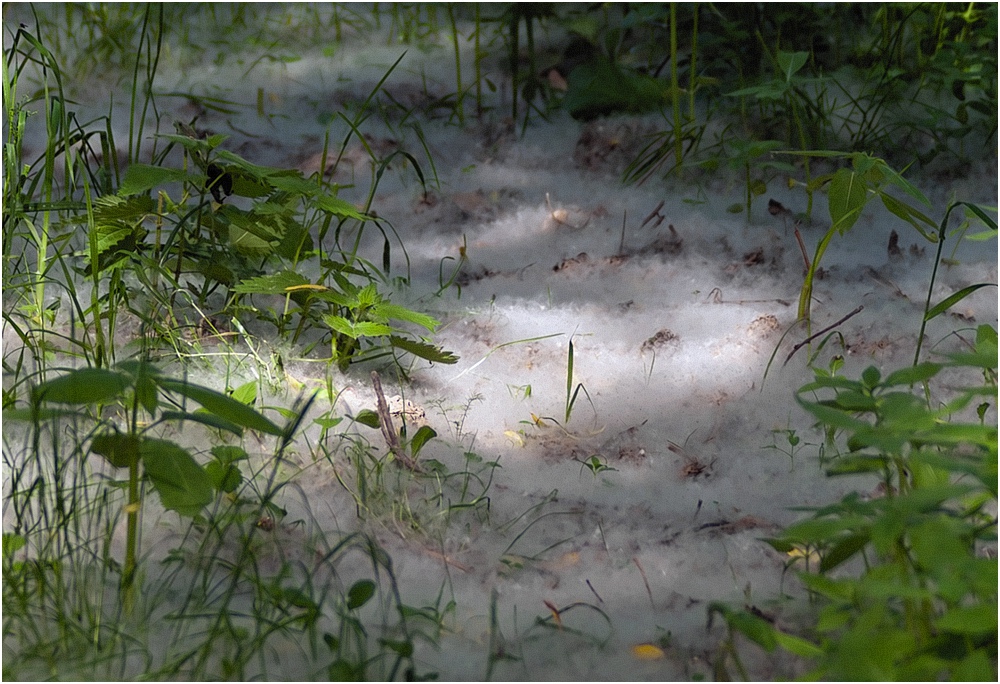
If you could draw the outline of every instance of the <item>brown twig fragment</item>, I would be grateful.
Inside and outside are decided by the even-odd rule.
[[[836,322],[812,335],[801,342],[795,345],[783,364],[783,366],[786,365],[791,358],[799,349],[807,344],[814,339],[836,327],[863,310],[863,305],[859,305],[857,308]]]
[[[655,610],[655,603],[652,594],[650,586],[645,572],[638,559],[635,555],[632,559],[639,570],[643,580],[646,590],[651,602],[651,604]]]
[[[799,229],[800,222],[796,221],[794,225],[794,234],[798,242],[804,260],[805,270],[807,273],[811,265],[810,264],[806,248]]]
[[[387,445],[397,461],[411,471],[418,472],[422,471],[418,464],[406,454],[400,442],[399,437],[395,430],[382,388],[379,376],[376,371],[372,371],[371,376],[377,400],[377,412],[379,416],[381,430]]]

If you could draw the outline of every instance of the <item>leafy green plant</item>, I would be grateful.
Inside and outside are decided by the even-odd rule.
[[[212,500],[215,492],[232,492],[239,483],[234,481],[233,458],[222,458],[208,471],[197,462],[189,451],[174,442],[151,436],[150,431],[165,424],[189,421],[240,435],[246,428],[281,437],[285,444],[291,439],[291,429],[283,429],[256,411],[229,396],[195,384],[165,377],[152,365],[138,361],[126,361],[111,369],[82,368],[40,384],[33,389],[30,408],[5,410],[5,418],[31,422],[36,436],[36,445],[42,420],[88,417],[88,409],[96,411],[97,428],[90,439],[89,452],[101,456],[114,468],[128,470],[126,510],[128,526],[121,587],[127,604],[132,600],[137,562],[139,518],[143,502],[142,482],[148,480],[165,508],[187,517],[197,516]],[[125,426],[102,417],[100,407],[120,403],[126,410]],[[203,409],[198,412],[187,410],[183,400],[198,402]],[[47,408],[53,404],[77,407],[72,409]],[[152,422],[140,421],[140,411],[144,411]]]
[[[791,634],[752,612],[713,603],[709,613],[722,615],[733,632],[740,632],[769,651],[778,646],[813,663],[812,677],[823,679],[866,680],[995,679],[997,671],[997,559],[981,553],[982,544],[996,541],[997,461],[997,427],[983,419],[990,403],[977,407],[978,422],[963,422],[962,411],[979,398],[996,402],[997,330],[980,325],[972,353],[952,354],[945,363],[922,363],[883,376],[874,366],[865,370],[858,381],[822,374],[799,390],[797,401],[822,424],[845,436],[847,451],[835,459],[828,474],[870,474],[880,479],[879,495],[867,500],[852,492],[837,503],[812,509],[812,516],[785,529],[780,536],[765,541],[781,553],[818,553],[817,573],[799,572],[799,579],[819,603],[819,611],[805,638]],[[917,383],[927,383],[947,368],[993,370],[984,385],[960,390],[954,398],[935,406],[906,389]],[[731,642],[726,652],[742,668]]]

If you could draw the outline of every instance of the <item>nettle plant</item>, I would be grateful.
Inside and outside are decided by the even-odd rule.
[[[249,406],[225,394],[189,382],[165,377],[157,368],[143,361],[129,360],[111,369],[81,368],[33,387],[28,407],[4,411],[4,419],[29,422],[33,427],[33,453],[40,454],[42,424],[71,420],[93,423],[86,452],[103,458],[112,468],[127,471],[125,511],[127,523],[125,555],[121,576],[121,587],[126,607],[133,601],[137,570],[139,517],[144,502],[144,482],[148,482],[166,509],[187,517],[199,516],[218,494],[234,492],[243,478],[230,451],[215,450],[215,460],[202,467],[187,448],[157,435],[168,425],[180,426],[187,421],[241,437],[246,428],[279,437],[282,451],[289,442],[305,409],[296,413],[284,429]],[[21,518],[15,514],[15,537]],[[200,409],[189,409],[188,402],[200,404]],[[24,494],[30,501],[31,490]]]
[[[169,301],[159,301],[172,315],[176,297],[181,292],[202,311],[221,287],[227,292],[219,313],[248,316],[272,324],[280,335],[295,344],[306,329],[318,330],[321,336],[306,348],[307,354],[326,339],[330,345],[330,359],[344,370],[349,364],[403,351],[434,362],[454,363],[458,358],[399,327],[407,322],[432,333],[439,324],[434,318],[389,302],[378,286],[386,284],[391,263],[391,243],[382,222],[336,196],[337,187],[316,179],[306,179],[300,171],[258,166],[220,147],[226,136],[164,135],[163,139],[185,151],[183,168],[133,163],[127,170],[117,193],[94,200],[89,261],[104,272],[130,263],[148,292],[162,292],[162,285],[168,285]],[[363,232],[368,225],[378,226],[384,241],[381,269],[358,255]],[[375,178],[380,178],[390,160],[383,160]],[[342,238],[351,242],[349,249],[340,248]],[[155,200],[150,193],[159,187]],[[328,239],[335,247],[326,250]],[[417,161],[403,153],[415,166]]]
[[[716,602],[709,613],[724,616],[731,633],[739,632],[770,652],[777,646],[812,663],[810,678],[836,680],[995,680],[997,676],[997,557],[987,550],[997,539],[997,332],[991,326],[981,325],[969,352],[953,354],[943,363],[924,362],[884,375],[871,366],[856,380],[818,369],[815,380],[800,388],[795,399],[816,418],[827,436],[826,451],[835,454],[827,475],[867,474],[877,479],[876,495],[865,497],[854,491],[831,505],[803,509],[812,514],[766,542],[791,558],[786,568],[806,558],[806,570],[796,573],[818,608],[812,623],[800,636],[787,631],[752,606],[740,611]],[[962,388],[950,399],[931,401],[929,386],[943,371],[981,373],[982,383]],[[727,657],[746,675],[731,637],[722,652],[722,669]],[[966,409],[975,405],[974,420]]]

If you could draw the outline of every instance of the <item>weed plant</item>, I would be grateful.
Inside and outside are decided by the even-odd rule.
[[[241,337],[253,355],[261,385],[288,382],[274,337],[301,357],[342,371],[360,363],[389,363],[404,380],[408,358],[451,364],[457,358],[432,342],[437,320],[394,302],[392,263],[407,260],[404,244],[372,204],[381,178],[399,160],[427,184],[422,164],[404,149],[379,159],[361,133],[366,116],[388,111],[419,138],[435,179],[432,155],[413,112],[381,91],[398,61],[349,115],[329,116],[319,168],[337,170],[351,139],[367,149],[371,171],[366,202],[352,206],[326,176],[254,164],[191,122],[160,121],[156,70],[172,35],[200,58],[211,49],[217,64],[291,63],[300,41],[330,41],[325,52],[386,23],[390,42],[436,49],[454,61],[454,90],[427,99],[458,126],[495,114],[522,128],[561,107],[577,118],[661,111],[664,124],[625,172],[628,182],[733,169],[745,186],[742,213],[783,174],[808,192],[828,191],[831,225],[815,251],[801,291],[799,318],[808,322],[812,283],[828,243],[852,228],[865,204],[874,198],[939,247],[920,329],[985,283],[967,287],[934,304],[930,297],[945,242],[978,222],[994,237],[997,224],[978,205],[955,203],[934,223],[928,200],[895,169],[932,164],[960,165],[997,139],[997,5],[609,5],[600,7],[377,5],[369,12],[343,5],[288,10],[254,5],[112,5],[96,3],[32,13],[33,25],[5,28],[2,258],[4,327],[21,343],[4,348],[4,672],[8,678],[281,678],[291,671],[326,680],[420,678],[414,655],[418,642],[436,643],[457,605],[444,584],[435,605],[409,606],[401,596],[391,558],[369,534],[322,531],[297,478],[318,462],[332,468],[368,531],[389,525],[404,539],[434,540],[445,555],[453,525],[489,523],[491,485],[500,463],[481,458],[460,426],[450,446],[428,427],[391,425],[386,413],[361,412],[348,424],[334,409],[338,392],[328,371],[319,396],[265,416],[252,382],[224,392],[191,382],[189,358],[205,353],[180,330]],[[996,540],[997,461],[995,328],[980,325],[967,353],[914,364],[885,375],[870,367],[857,379],[842,378],[836,358],[795,396],[818,422],[827,472],[871,475],[881,496],[848,495],[766,541],[777,550],[811,565],[798,575],[812,603],[811,620],[796,630],[774,624],[752,606],[710,605],[731,631],[717,655],[717,673],[746,675],[735,634],[804,659],[815,678],[996,679],[997,561],[984,550]],[[486,679],[540,633],[566,633],[600,648],[610,635],[576,630],[571,619],[600,610],[584,602],[555,608],[519,636],[500,633],[496,590],[490,604]],[[71,88],[99,70],[110,81],[130,84],[130,98],[94,121],[80,121]],[[500,562],[513,571],[542,557],[524,541],[555,493],[497,531],[515,533]],[[241,29],[260,51],[252,62],[226,44],[195,45],[191,21],[206,21],[224,38]],[[571,43],[561,56],[563,85],[549,72],[539,35],[561,31]],[[568,425],[583,383],[574,383],[575,348],[569,341],[563,423]],[[941,398],[942,377],[972,373],[982,381]],[[44,130],[45,149],[34,159],[24,157],[28,127]],[[382,242],[381,264],[364,259],[359,246],[373,230]],[[173,92],[218,111],[234,105],[220,98]],[[813,445],[788,429],[789,459]],[[595,475],[616,470],[593,455],[579,463]],[[174,531],[156,546],[144,542],[154,524]],[[302,442],[315,460],[305,467],[289,455]],[[116,140],[112,122],[128,116],[128,141]],[[138,340],[123,342],[123,323],[138,320]],[[191,449],[180,436],[197,431],[201,446]],[[963,223],[951,231],[948,218],[961,206]]]

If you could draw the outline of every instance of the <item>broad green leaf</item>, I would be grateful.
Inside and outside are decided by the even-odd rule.
[[[396,336],[390,336],[389,341],[392,346],[403,350],[413,354],[418,357],[433,362],[447,364],[455,364],[459,360],[458,356],[451,352],[430,344],[407,339]]]
[[[745,611],[732,611],[725,614],[726,621],[732,629],[740,632],[745,636],[758,644],[768,652],[772,652],[778,643],[776,636],[777,631],[772,624],[757,616]]]
[[[197,515],[213,498],[213,491],[210,480],[204,470],[187,451],[172,442],[156,439],[147,439],[142,442],[140,451],[145,473],[159,496],[164,507],[190,517]]]
[[[838,542],[828,551],[822,555],[820,566],[820,572],[826,572],[836,567],[851,558],[865,547],[870,539],[867,533],[858,533],[849,536]]]
[[[141,440],[138,436],[127,433],[109,433],[95,436],[92,440],[90,451],[103,457],[113,466],[117,468],[126,468],[138,463]]]
[[[2,554],[4,559],[11,558],[15,553],[26,545],[26,540],[24,536],[12,533],[3,533],[2,538]]]
[[[379,304],[376,308],[377,314],[391,319],[402,320],[417,324],[432,332],[440,325],[440,322],[428,315],[410,310],[402,306],[384,302]]]
[[[359,580],[348,590],[348,597],[347,606],[349,610],[353,610],[363,606],[374,596],[376,587],[375,582],[368,580]]]
[[[391,326],[381,323],[377,323],[369,321],[361,321],[353,324],[353,337],[379,337],[391,335],[394,330]]]
[[[384,638],[380,638],[379,643],[403,657],[408,658],[412,656],[414,651],[413,644],[411,641],[406,641],[392,640]]]
[[[243,476],[238,467],[230,464],[225,465],[217,461],[212,461],[205,465],[205,472],[213,488],[220,493],[230,493],[234,492],[239,488],[243,481]]]
[[[92,368],[82,368],[50,381],[45,382],[34,388],[33,395],[37,400],[74,404],[94,404],[107,401],[119,395],[131,385],[131,379],[126,375],[112,370]]]
[[[802,407],[830,426],[855,431],[861,429],[870,427],[868,423],[855,419],[847,412],[821,404],[806,402],[800,398],[796,398]]]
[[[425,444],[438,435],[431,427],[425,425],[419,428],[410,441],[410,448],[412,456],[416,457]]]
[[[890,212],[911,225],[926,239],[932,242],[936,242],[938,238],[936,234],[927,232],[924,225],[929,226],[932,230],[936,228],[936,224],[921,212],[911,206],[904,203],[884,192],[879,191],[878,194],[884,205]]]
[[[883,385],[887,387],[903,385],[909,385],[924,381],[936,375],[942,367],[941,364],[925,362],[912,367],[904,368],[893,372],[884,380]]]
[[[342,199],[329,195],[324,194],[313,197],[313,202],[318,208],[343,218],[349,218],[362,221],[371,220],[368,216],[359,211],[354,205]]]
[[[243,280],[234,288],[234,292],[245,294],[270,294],[274,295],[285,294],[287,289],[310,284],[309,280],[304,276],[294,271],[282,271],[277,273]]]
[[[144,193],[155,187],[166,183],[187,181],[196,183],[203,182],[203,176],[188,173],[182,170],[136,163],[129,166],[126,171],[118,191],[119,196],[126,196]]]
[[[199,409],[195,412],[179,411],[164,411],[159,418],[163,421],[172,422],[180,422],[189,420],[215,429],[224,430],[232,433],[238,436],[242,436],[243,430],[240,426],[230,421],[220,417],[203,409]]]
[[[829,211],[832,222],[832,227],[842,235],[854,225],[867,201],[867,188],[859,174],[847,168],[836,171],[829,187]]]
[[[372,428],[379,428],[381,423],[378,414],[368,409],[364,409],[357,414],[354,419],[357,422]]]
[[[806,640],[796,636],[785,633],[779,630],[774,630],[774,637],[778,645],[789,652],[804,658],[816,658],[821,656],[825,653],[821,648]]]
[[[210,451],[215,458],[222,464],[229,464],[238,461],[248,459],[248,454],[244,449],[238,446],[221,445],[213,446]]]
[[[790,83],[793,76],[806,64],[809,54],[806,52],[795,52],[791,53],[779,51],[776,57],[777,62],[786,83]]]
[[[256,403],[257,389],[258,385],[256,381],[249,381],[232,391],[231,395],[233,399],[245,405],[252,406]]]
[[[204,408],[220,417],[243,427],[279,436],[283,434],[282,429],[253,409],[226,395],[207,388],[181,381],[164,379],[159,382],[163,388],[181,395],[200,403]]]
[[[96,222],[127,221],[136,221],[155,210],[155,205],[153,199],[147,196],[124,197],[117,195],[104,195],[94,199],[94,217]]]

